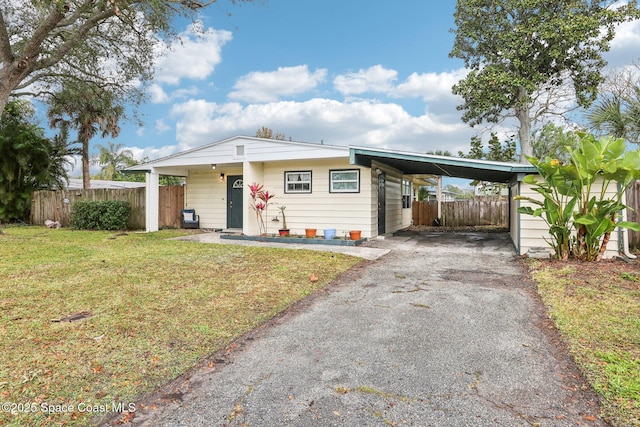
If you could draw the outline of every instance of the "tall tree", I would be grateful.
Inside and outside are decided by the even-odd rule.
[[[24,101],[14,101],[7,104],[0,120],[0,222],[6,222],[18,220],[23,221],[28,220],[33,190],[57,188],[63,187],[67,178],[66,166],[69,162],[66,140],[62,137],[52,141],[45,137],[44,130],[37,125],[31,105]]]
[[[269,139],[280,140],[285,140],[286,136],[282,133],[278,132],[274,133],[272,129],[264,126],[262,127],[256,131],[256,137]]]
[[[108,146],[96,145],[99,150],[99,154],[91,161],[95,164],[98,164],[101,168],[100,178],[107,180],[115,180],[122,175],[121,170],[126,167],[134,165],[138,163],[133,159],[133,153],[129,150],[124,148],[124,144],[116,144],[112,142],[108,142]]]
[[[78,139],[82,146],[83,189],[90,189],[89,156],[89,141],[100,132],[102,138],[110,135],[116,138],[120,132],[119,121],[124,113],[124,107],[119,104],[114,94],[108,92],[95,85],[79,84],[71,84],[66,86],[52,98],[48,114],[51,127],[68,126],[77,130]]]
[[[567,163],[569,160],[569,152],[577,147],[579,136],[573,131],[551,123],[547,123],[541,128],[533,132],[532,139],[533,157],[542,161],[548,157],[552,159],[556,159],[562,163]]]
[[[162,37],[169,39],[176,35],[171,25],[179,17],[193,17],[200,8],[216,2],[216,0],[140,0],[136,1],[118,0],[0,0],[0,107],[0,112],[11,95],[28,94],[48,98],[65,80],[87,81],[107,89],[121,98],[128,96],[135,101],[141,101],[143,85],[152,78],[154,60]],[[233,3],[240,1],[246,2],[252,0],[228,0]]]
[[[492,132],[488,142],[488,148],[486,151],[480,136],[472,136],[470,143],[470,151],[466,154],[460,151],[458,155],[465,158],[506,162],[514,162],[516,157],[516,145],[513,138],[509,138],[503,144],[496,134]],[[484,196],[490,196],[499,198],[503,189],[507,186],[504,184],[475,180],[471,182],[471,186],[478,187]]]
[[[439,149],[437,150],[428,150],[426,153],[426,154],[431,155],[446,156],[451,157],[452,155],[451,151],[445,150],[444,151]]]
[[[77,147],[75,143],[69,141],[69,131],[67,126],[62,126],[59,133],[50,139],[50,151],[48,173],[49,179],[41,184],[49,188],[64,188],[68,183],[68,175],[75,163],[75,157],[82,154],[81,148]]]
[[[554,89],[571,82],[577,104],[586,108],[596,99],[598,86],[603,80],[601,72],[606,63],[601,54],[608,51],[618,23],[638,18],[639,12],[635,0],[616,8],[612,7],[614,1],[567,0],[563,1],[531,0],[458,0],[455,13],[455,41],[449,56],[462,59],[471,72],[453,87],[453,93],[463,97],[463,104],[457,107],[464,112],[462,119],[473,126],[485,121],[495,123],[507,117],[514,117],[519,121],[518,137],[521,151],[519,160],[524,163],[533,153],[530,139],[533,120],[557,108],[557,104],[536,102],[535,97],[544,88]]]
[[[516,155],[516,144],[512,137],[508,139],[503,143],[501,142],[496,134],[492,132],[488,144],[488,150],[485,150],[481,137],[477,136],[472,136],[470,143],[470,151],[466,154],[460,151],[458,155],[465,158],[486,160],[508,162],[514,162]]]

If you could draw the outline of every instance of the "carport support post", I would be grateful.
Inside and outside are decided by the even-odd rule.
[[[438,176],[436,179],[437,183],[436,189],[437,207],[437,217],[439,220],[441,225],[445,225],[443,224],[442,213],[442,176]]]
[[[152,170],[146,173],[145,209],[145,215],[146,231],[149,232],[159,231],[159,174]]]

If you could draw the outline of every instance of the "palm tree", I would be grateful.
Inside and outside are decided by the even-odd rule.
[[[118,103],[114,95],[104,89],[93,84],[85,83],[69,83],[59,92],[53,95],[48,112],[49,123],[52,128],[65,125],[77,130],[79,141],[82,145],[83,189],[90,189],[89,158],[89,140],[99,133],[103,138],[109,135],[116,138],[121,130],[117,122],[124,116],[124,107]]]
[[[60,133],[56,135],[50,140],[49,153],[48,178],[41,186],[43,188],[64,188],[68,181],[68,167],[73,166],[74,162],[73,156],[81,154],[81,148],[71,146],[68,142],[69,131],[67,126],[61,126]]]
[[[100,179],[113,180],[117,178],[120,173],[120,170],[126,167],[135,165],[136,163],[133,157],[133,153],[129,150],[124,148],[124,144],[116,144],[112,142],[108,142],[108,146],[96,145],[99,150],[99,155],[93,159],[93,164],[98,164],[101,168]]]
[[[616,138],[625,138],[626,136],[629,119],[624,111],[621,99],[616,96],[603,99],[600,103],[593,108],[587,117],[592,129],[603,132]]]
[[[587,114],[587,119],[592,129],[612,136],[616,138],[623,138],[636,144],[640,144],[640,81],[633,75],[626,73],[621,73],[610,78],[612,87],[599,103]]]
[[[24,221],[28,220],[33,190],[63,188],[67,179],[67,171],[66,167],[73,152],[69,150],[66,140],[64,127],[61,133],[52,139],[47,138],[43,129],[37,125],[31,104],[26,101],[10,101],[0,118],[0,223],[7,221],[17,220]]]

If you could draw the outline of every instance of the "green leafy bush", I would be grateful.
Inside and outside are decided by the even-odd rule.
[[[114,230],[126,229],[131,210],[130,203],[123,201],[82,201],[74,203],[71,214],[71,226],[78,229]]]

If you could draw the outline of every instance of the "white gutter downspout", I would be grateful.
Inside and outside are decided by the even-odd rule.
[[[619,237],[622,246],[621,251],[627,258],[632,259],[636,259],[637,257],[629,252],[629,242],[628,229],[624,228],[618,227]],[[624,221],[626,220],[626,209],[623,209],[621,213],[621,220]]]

